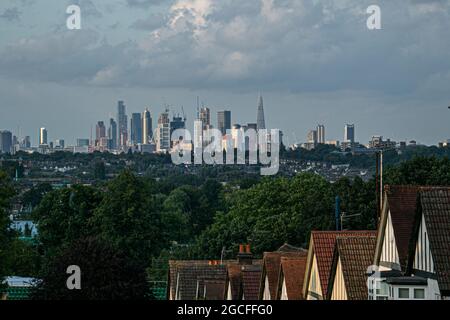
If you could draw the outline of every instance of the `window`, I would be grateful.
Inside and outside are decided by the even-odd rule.
[[[381,281],[377,283],[377,287],[376,292],[377,295],[388,296],[388,286],[386,282],[381,282]]]
[[[409,299],[409,288],[399,288],[398,291],[398,297],[401,299]]]
[[[425,290],[423,289],[414,289],[414,299],[425,299]]]

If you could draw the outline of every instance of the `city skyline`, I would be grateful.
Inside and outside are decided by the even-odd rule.
[[[125,100],[118,100],[116,107],[116,117],[109,118],[109,125],[105,126],[108,121],[101,120],[95,121],[90,128],[90,138],[87,134],[79,136],[67,137],[49,133],[48,127],[39,127],[39,132],[35,140],[33,135],[24,134],[19,136],[13,129],[1,128],[2,132],[11,132],[12,136],[20,141],[30,140],[31,146],[45,145],[51,143],[58,147],[59,141],[68,146],[79,146],[79,141],[87,140],[92,145],[101,145],[101,138],[113,140],[108,145],[106,140],[102,143],[110,149],[115,149],[121,146],[118,142],[124,134],[127,146],[142,144],[148,144],[155,138],[161,116],[166,118],[170,126],[177,121],[182,121],[183,126],[189,129],[195,130],[195,120],[200,119],[203,123],[203,130],[215,127],[212,123],[216,123],[219,130],[231,130],[234,125],[257,125],[258,120],[265,125],[265,114],[263,104],[263,95],[259,93],[255,119],[247,121],[233,118],[233,110],[224,110],[220,107],[214,108],[208,107],[203,104],[202,108],[198,108],[195,117],[187,117],[184,113],[184,106],[179,107],[183,114],[183,119],[177,107],[164,105],[164,110],[157,114],[153,113],[151,107],[147,107],[141,112],[128,111]],[[379,132],[370,136],[368,140],[360,139],[356,136],[355,129],[357,125],[348,123],[342,124],[343,132],[341,136],[332,136],[328,134],[328,126],[323,123],[318,123],[315,129],[305,129],[303,136],[299,136],[298,140],[288,143],[284,140],[286,146],[315,144],[358,143],[368,146],[373,143],[373,139],[386,138],[390,141],[422,143],[414,139],[397,139]],[[448,137],[427,145],[437,145],[443,142],[448,143]],[[122,119],[122,133],[118,128],[119,119]],[[227,124],[221,124],[224,112]],[[18,127],[17,131],[23,131],[23,128]],[[273,128],[279,129],[284,133],[283,128]],[[145,140],[145,133],[149,134]],[[188,124],[192,125],[190,129]],[[95,132],[92,131],[95,126]]]

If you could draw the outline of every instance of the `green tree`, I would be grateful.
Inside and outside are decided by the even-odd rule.
[[[53,190],[52,186],[50,184],[46,183],[42,183],[35,186],[33,187],[29,190],[24,193],[22,197],[22,201],[24,206],[29,206],[32,208],[36,207],[47,193]]]
[[[218,213],[212,225],[205,230],[198,238],[194,251],[201,258],[219,258],[223,247],[234,248],[240,243],[250,242],[256,255],[265,251],[274,250],[285,242],[300,246],[305,245],[308,240],[309,232],[314,229],[319,230],[326,230],[332,227],[334,198],[331,186],[325,179],[313,174],[301,174],[290,180],[285,178],[265,178],[258,184],[246,190],[236,190],[228,198],[230,210],[226,212]]]
[[[351,179],[345,177],[340,179],[335,183],[333,185],[334,194],[340,197],[341,201],[341,213],[349,216],[353,214],[353,217],[347,220],[344,219],[344,229],[355,230],[359,229],[366,230],[372,230],[376,229],[377,220],[376,187],[375,182],[373,179],[367,182],[358,177]]]
[[[96,161],[94,165],[94,177],[95,179],[104,180],[106,177],[106,170],[105,163],[102,161]]]
[[[129,171],[125,171],[107,185],[102,201],[96,210],[91,223],[99,236],[125,252],[132,258],[144,265],[148,265],[152,256],[158,254],[161,249],[167,245],[167,240],[164,236],[161,226],[161,204],[157,196],[148,191],[152,189],[143,180],[135,176]]]
[[[8,176],[4,171],[0,171],[0,289],[2,289],[3,281],[4,277],[7,275],[8,269],[7,263],[5,263],[8,257],[8,251],[12,240],[15,234],[10,228],[10,220],[8,216],[8,211],[10,204],[10,202],[15,193],[14,189]]]
[[[384,184],[418,185],[437,185],[446,186],[450,185],[450,159],[446,157],[440,158],[434,156],[432,157],[425,157],[422,156],[418,157],[413,157],[410,161],[406,161],[397,166],[391,166],[386,171]]]
[[[33,217],[38,226],[38,238],[45,252],[51,255],[64,246],[72,241],[84,236],[92,235],[93,231],[89,220],[93,217],[94,211],[98,206],[102,198],[101,193],[91,187],[76,185],[68,188],[53,191],[47,194],[33,213]]]
[[[39,274],[40,266],[41,262],[41,258],[38,247],[34,242],[26,241],[20,239],[16,237],[11,242],[8,249],[8,254],[4,261],[10,275],[28,277],[37,277]]]
[[[76,240],[55,256],[49,257],[46,262],[40,277],[42,281],[38,286],[33,295],[34,299],[57,300],[137,300],[148,299],[149,291],[145,269],[130,260],[126,254],[106,241],[93,237],[89,237]],[[66,283],[68,276],[66,269],[72,265],[79,266],[81,271],[81,290],[68,290]]]

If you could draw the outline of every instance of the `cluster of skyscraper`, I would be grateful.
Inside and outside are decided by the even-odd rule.
[[[171,139],[173,132],[178,129],[186,129],[186,117],[183,109],[183,116],[174,115],[170,119],[169,110],[167,109],[159,115],[155,128],[153,130],[152,117],[148,108],[143,113],[132,113],[130,123],[130,127],[128,130],[128,117],[126,113],[126,107],[124,101],[118,101],[118,110],[116,119],[110,119],[108,129],[103,121],[99,121],[96,126],[96,130],[95,141],[88,142],[87,139],[79,139],[77,143],[77,148],[85,148],[88,146],[95,150],[104,151],[125,151],[129,150],[141,152],[157,152],[162,153],[169,152],[173,146]],[[258,105],[257,123],[250,123],[242,126],[238,124],[232,125],[231,111],[228,110],[218,111],[217,116],[217,129],[221,130],[223,137],[230,131],[237,130],[256,129],[265,129],[265,124],[263,99],[260,95]],[[197,106],[197,118],[194,122],[194,132],[199,130],[204,131],[213,128],[211,121],[211,112],[210,108]]]
[[[96,125],[95,136],[95,140],[78,139],[77,144],[77,148],[82,148],[91,147],[91,149],[102,151],[126,151],[132,148],[137,148],[141,151],[154,151],[154,136],[152,124],[152,119],[150,111],[146,108],[142,113],[131,113],[130,128],[128,125],[128,116],[126,112],[126,106],[124,101],[118,101],[116,119],[109,118],[108,129],[103,121],[98,121]]]
[[[342,147],[345,149],[349,148],[353,148],[355,144],[355,128],[354,124],[346,124],[344,128],[344,138],[342,142],[335,140],[326,141],[325,128],[324,124],[319,124],[316,129],[309,131],[307,137],[307,142],[303,144],[303,147],[309,150],[315,148],[317,144],[329,144]]]
[[[172,134],[176,129],[186,129],[186,117],[183,109],[183,117],[178,114],[170,117],[167,107],[158,117],[155,128],[150,110],[146,108],[142,113],[132,113],[129,119],[124,101],[118,101],[117,108],[117,114],[115,118],[110,118],[108,122],[98,121],[95,127],[95,138],[92,131],[90,139],[86,138],[78,138],[74,147],[66,147],[64,139],[49,141],[48,129],[42,126],[39,130],[38,148],[31,147],[31,140],[29,136],[20,140],[9,131],[0,131],[0,153],[9,153],[21,150],[31,152],[35,151],[45,153],[62,150],[84,153],[96,151],[125,152],[129,151],[150,153],[157,152],[164,153],[169,152],[173,146],[171,139]],[[266,128],[265,121],[263,99],[261,94],[258,99],[257,123],[237,124],[232,125],[232,116],[230,110],[220,110],[217,114],[217,128],[222,134],[224,142],[228,134],[237,135],[237,131],[251,129],[257,130]],[[194,122],[194,132],[201,132],[200,136],[193,139],[202,139],[199,145],[208,141],[208,137],[203,136],[204,131],[214,128],[211,121],[211,109],[207,107],[200,108],[197,102],[197,118]]]
[[[264,112],[263,99],[260,94],[258,100],[257,123],[237,124],[232,124],[232,118],[231,111],[227,110],[218,111],[217,116],[217,129],[222,133],[224,149],[227,142],[227,135],[231,135],[235,148],[241,147],[237,145],[238,141],[237,137],[239,133],[239,131],[244,132],[249,129],[253,129],[256,131],[260,129],[266,129]],[[212,138],[207,136],[209,129],[213,129],[214,127],[211,123],[211,111],[208,107],[197,108],[197,118],[194,122],[194,145],[198,146],[208,144]]]

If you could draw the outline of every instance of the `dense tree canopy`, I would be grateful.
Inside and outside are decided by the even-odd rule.
[[[0,171],[0,289],[2,289],[2,283],[4,278],[7,274],[7,265],[4,261],[8,258],[8,253],[11,242],[13,237],[13,233],[10,229],[10,222],[7,209],[9,208],[11,199],[15,193],[9,178],[5,172]]]
[[[120,250],[103,240],[93,237],[77,239],[55,256],[49,258],[41,275],[40,282],[34,293],[34,299],[63,300],[140,300],[148,298],[149,291],[146,276],[145,269],[138,265]],[[69,290],[66,283],[68,277],[67,268],[73,265],[78,266],[81,271],[81,290]]]

